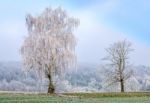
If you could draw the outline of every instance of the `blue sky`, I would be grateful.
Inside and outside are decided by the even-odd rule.
[[[148,0],[108,0],[5,0],[0,2],[0,33],[0,61],[17,61],[21,60],[20,58],[19,49],[23,40],[27,33],[25,22],[25,15],[30,12],[32,15],[36,15],[40,14],[45,7],[51,6],[54,8],[60,6],[66,10],[70,16],[74,16],[80,20],[80,25],[75,32],[78,39],[77,51],[78,61],[81,62],[100,63],[101,59],[105,54],[104,48],[108,47],[112,43],[118,40],[127,39],[133,43],[133,47],[135,51],[131,57],[134,64],[139,64],[150,65],[148,56],[150,56],[150,28],[149,30],[150,24],[150,1]]]
[[[113,14],[108,17],[107,22],[110,23],[110,22],[118,28],[124,30],[122,31],[127,31],[129,34],[134,36],[138,38],[139,39],[140,39],[149,43],[150,39],[150,28],[149,30],[150,24],[150,19],[149,21],[150,15],[150,1],[148,0],[133,0],[135,1],[127,0],[122,0],[119,6],[118,7],[118,8]]]

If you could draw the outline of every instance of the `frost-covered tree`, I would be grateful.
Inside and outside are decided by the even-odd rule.
[[[75,49],[76,43],[76,39],[73,33],[74,29],[78,26],[79,22],[76,18],[68,17],[67,13],[61,8],[59,7],[55,9],[50,8],[46,8],[40,15],[33,17],[32,15],[28,14],[26,17],[26,22],[28,30],[28,35],[25,39],[21,48],[21,53],[24,65],[27,70],[33,69],[37,71],[41,76],[41,74],[45,76],[49,80],[48,93],[54,93],[55,91],[54,78],[57,74],[58,75],[65,73],[63,71],[69,68],[75,64],[76,60]]]
[[[106,61],[107,61],[105,66],[104,67],[106,76],[106,80],[109,85],[111,85],[115,83],[119,83],[120,85],[121,92],[124,92],[125,86],[125,81],[129,79],[133,74],[133,72],[131,68],[131,64],[129,62],[129,55],[133,50],[131,46],[131,43],[125,40],[121,41],[119,41],[111,45],[110,46],[110,47],[106,49],[107,54],[109,54],[103,59]]]

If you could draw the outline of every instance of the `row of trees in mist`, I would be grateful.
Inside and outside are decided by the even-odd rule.
[[[68,16],[66,12],[67,11],[65,11],[59,7],[59,8],[54,9],[50,8],[46,8],[39,16],[35,16],[35,17],[30,14],[28,14],[26,18],[26,22],[28,30],[28,35],[25,39],[23,44],[21,48],[21,53],[24,65],[27,71],[32,69],[36,72],[38,72],[39,76],[43,76],[49,80],[48,91],[48,93],[54,93],[55,91],[55,83],[54,78],[57,76],[63,76],[65,70],[69,68],[75,67],[76,63],[76,56],[75,51],[76,43],[76,39],[73,33],[75,29],[79,24],[79,20]],[[124,41],[120,41],[113,44],[108,48],[107,47],[106,51],[109,55],[104,58],[105,61],[108,61],[104,67],[106,75],[107,81],[110,85],[114,83],[120,83],[121,92],[125,92],[124,88],[125,82],[128,78],[130,78],[133,72],[130,69],[129,60],[128,62],[130,52],[132,51],[131,45],[132,44],[125,40]]]
[[[103,74],[103,66],[97,65],[95,64],[79,63],[77,65],[77,72],[75,69],[71,69],[68,71],[66,71],[64,78],[58,78],[54,79],[58,81],[54,83],[55,87],[56,93],[77,92],[116,92],[120,91],[119,84],[120,83],[116,83],[109,86],[106,85],[109,85],[105,81],[106,76],[101,74]],[[0,90],[3,91],[9,91],[36,92],[40,92],[44,93],[47,92],[48,86],[48,81],[46,78],[42,78],[37,75],[34,70],[31,71],[25,74],[22,68],[22,64],[19,62],[0,62]],[[129,79],[125,82],[125,91],[128,92],[135,91],[133,92],[139,91],[137,92],[150,91],[150,67],[139,65],[141,66],[133,66],[134,75]]]

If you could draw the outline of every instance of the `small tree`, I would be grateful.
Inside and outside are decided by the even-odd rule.
[[[129,60],[129,55],[132,50],[133,52],[133,49],[131,47],[131,43],[125,40],[124,41],[120,41],[115,43],[111,45],[110,46],[110,47],[106,49],[106,51],[108,54],[109,55],[105,57],[104,60],[107,61],[106,65],[103,67],[105,68],[106,80],[109,84],[110,85],[114,84],[115,83],[120,83],[121,92],[124,92],[125,91],[124,86],[125,88],[125,81],[131,77],[133,73],[133,72],[130,67],[131,67],[131,66],[128,60]]]
[[[33,69],[37,71],[38,71],[39,74],[45,75],[48,80],[49,80],[48,93],[53,93],[55,92],[55,88],[53,80],[53,77],[60,74],[63,74],[63,71],[73,65],[76,61],[75,49],[76,43],[76,39],[74,35],[73,34],[73,29],[77,27],[79,23],[77,19],[71,18],[66,14],[66,12],[59,7],[55,9],[47,8],[38,16],[34,17],[29,14],[26,18],[26,22],[28,29],[28,35],[25,39],[23,44],[21,48],[21,53],[24,65],[27,70]]]

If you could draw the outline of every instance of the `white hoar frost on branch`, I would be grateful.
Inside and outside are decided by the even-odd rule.
[[[111,45],[110,46],[110,47],[106,49],[107,55],[103,60],[105,60],[106,63],[104,67],[105,71],[104,73],[106,76],[106,80],[109,85],[112,85],[116,83],[120,83],[120,88],[121,92],[125,92],[125,83],[133,74],[132,66],[129,61],[129,54],[133,51],[132,46],[132,45],[129,41],[125,40],[121,41],[119,41]]]
[[[76,61],[75,49],[76,43],[76,39],[73,33],[74,29],[78,26],[79,22],[77,19],[68,17],[68,16],[64,10],[63,11],[60,7],[55,9],[47,8],[45,10],[40,16],[34,17],[29,14],[26,18],[26,22],[28,29],[28,35],[25,39],[23,44],[21,48],[21,54],[23,59],[24,65],[27,70],[34,69],[40,73],[45,75],[49,80],[49,82],[48,93],[52,93],[56,91],[55,90],[52,80],[53,80],[52,76],[62,74],[65,69],[69,68],[74,65],[75,65]]]

